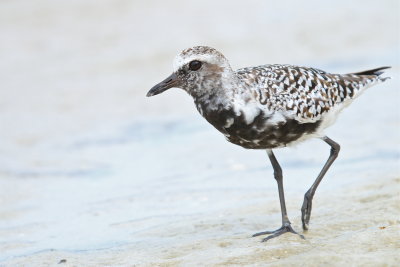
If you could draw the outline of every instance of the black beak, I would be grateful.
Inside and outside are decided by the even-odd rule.
[[[175,73],[172,74],[164,80],[156,85],[150,89],[146,96],[148,97],[156,95],[161,93],[165,91],[170,88],[179,86],[180,84],[180,83],[179,79]]]

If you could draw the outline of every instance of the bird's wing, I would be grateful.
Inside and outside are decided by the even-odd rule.
[[[258,101],[265,105],[270,109],[283,111],[284,113],[302,123],[314,122],[320,119],[325,114],[344,103],[349,99],[354,98],[363,89],[386,79],[379,76],[386,67],[376,69],[357,73],[340,75],[338,74],[330,74],[318,69],[287,65],[266,65],[262,66],[242,69],[237,72],[242,81],[247,82],[250,88],[257,93]]]

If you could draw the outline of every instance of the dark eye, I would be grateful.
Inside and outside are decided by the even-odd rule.
[[[194,60],[190,62],[189,65],[189,69],[193,71],[197,71],[202,66],[202,62],[201,62],[197,60]]]

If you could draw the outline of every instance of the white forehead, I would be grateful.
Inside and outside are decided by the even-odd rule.
[[[220,60],[213,55],[201,54],[203,55],[196,55],[186,56],[182,57],[180,54],[176,56],[173,63],[173,67],[174,71],[176,71],[181,67],[190,62],[194,60],[198,60],[204,62],[210,63],[212,64],[216,64],[220,63]]]
[[[214,49],[209,47],[203,46],[199,46],[197,47],[189,48],[184,50],[176,56],[174,60],[173,65],[174,72],[186,64],[194,60],[198,60],[204,62],[212,64],[223,65],[228,64],[226,59],[221,53]]]

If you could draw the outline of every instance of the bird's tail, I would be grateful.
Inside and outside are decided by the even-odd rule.
[[[337,81],[339,89],[340,99],[338,102],[346,102],[347,99],[352,99],[360,95],[360,93],[364,91],[368,88],[377,84],[383,82],[391,77],[380,77],[385,72],[382,71],[391,67],[381,67],[379,68],[373,69],[355,73],[344,74],[339,76],[340,77]]]
[[[355,73],[351,73],[352,75],[365,76],[377,76],[378,80],[383,82],[384,81],[388,79],[390,79],[390,77],[379,77],[384,73],[383,69],[384,70],[391,68],[390,66],[386,66],[378,68],[377,68],[360,72]]]

